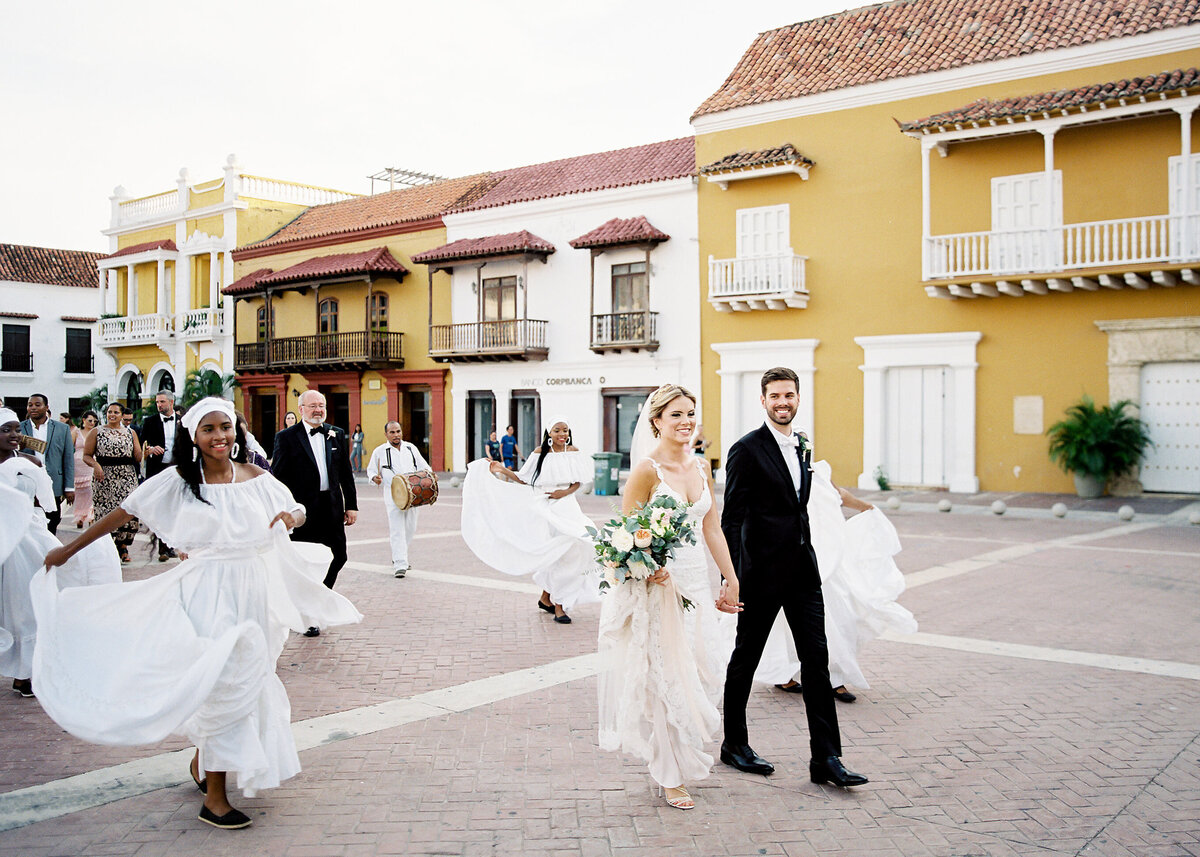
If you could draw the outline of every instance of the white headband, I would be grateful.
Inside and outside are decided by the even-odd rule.
[[[20,419],[16,412],[8,408],[0,408],[0,426],[9,422],[20,422]]]
[[[188,432],[193,441],[199,424],[203,418],[212,413],[217,412],[225,414],[236,427],[237,423],[237,418],[233,403],[228,400],[218,397],[207,397],[191,407],[181,419],[181,423]]]
[[[548,435],[556,424],[561,423],[568,426],[568,432],[570,429],[570,422],[564,417],[560,416],[556,416],[545,422],[544,429]]]

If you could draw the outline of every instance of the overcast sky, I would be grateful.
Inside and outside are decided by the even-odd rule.
[[[431,3],[288,0],[210,0],[191,4],[125,0],[6,2],[0,42],[0,200],[0,242],[106,251],[110,195],[117,184],[137,196],[173,189],[180,166],[188,166],[193,182],[217,178],[229,152],[254,174],[366,193],[371,173],[390,165],[451,176],[536,162],[689,135],[689,114],[722,83],[758,32],[862,4],[831,0],[810,0],[789,4],[732,3],[727,0],[606,0],[588,5],[552,0],[443,0]]]

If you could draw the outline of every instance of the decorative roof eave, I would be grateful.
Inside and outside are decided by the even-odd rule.
[[[622,246],[652,246],[670,239],[669,235],[654,227],[644,215],[625,219],[613,218],[600,226],[568,242],[575,249],[602,250],[606,248]]]
[[[983,99],[953,110],[921,119],[897,123],[902,133],[940,147],[949,142],[1018,133],[1035,133],[1063,127],[1120,120],[1153,114],[1194,110],[1200,107],[1200,71],[1191,68],[1185,72],[1175,72],[1165,76],[1172,79],[1183,78],[1190,86],[1159,88],[1132,85],[1125,81],[1081,88],[1076,90],[1047,92],[994,101]],[[1138,84],[1147,79],[1137,78],[1133,84]]]
[[[792,143],[785,143],[771,148],[754,151],[744,150],[732,153],[699,169],[698,173],[725,190],[730,182],[789,174],[799,175],[802,180],[807,180],[809,170],[815,165],[812,160],[802,155]]]
[[[742,180],[765,178],[776,175],[794,174],[806,181],[809,177],[809,170],[813,164],[793,163],[786,163],[777,165],[761,167],[753,167],[705,175],[708,182],[715,183],[723,190],[727,190],[729,183]]]
[[[258,281],[264,277],[275,272],[270,268],[262,268],[245,275],[222,289],[222,294],[234,296],[249,296],[262,294],[265,289],[258,286]]]
[[[178,248],[173,240],[168,239],[163,241],[147,242],[127,247],[119,250],[112,254],[97,259],[97,265],[100,270],[125,267],[152,261],[176,261],[178,257]]]
[[[545,263],[549,255],[556,251],[552,243],[522,229],[522,231],[478,238],[461,239],[413,255],[412,262],[429,266],[431,273],[441,270],[450,270],[455,266],[479,262],[498,261],[504,258],[536,258]]]

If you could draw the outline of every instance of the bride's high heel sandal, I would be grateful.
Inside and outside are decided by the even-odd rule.
[[[681,786],[677,788],[665,787],[659,786],[660,796],[664,796],[667,804],[677,809],[686,810],[694,809],[696,805],[685,786]]]

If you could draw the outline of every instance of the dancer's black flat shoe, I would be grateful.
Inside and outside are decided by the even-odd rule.
[[[573,619],[568,615],[565,614],[561,616],[554,616],[554,622],[562,624],[571,624]]]
[[[833,691],[835,699],[844,703],[852,703],[858,698],[843,687]]]
[[[720,757],[722,762],[744,772],[767,775],[774,773],[774,766],[761,757],[748,744],[734,745],[723,743],[720,750]]]
[[[207,776],[202,780],[197,777],[196,772],[192,771],[192,762],[187,762],[187,773],[192,774],[192,781],[204,796],[209,794],[209,779]]]
[[[795,693],[797,694],[802,693],[802,685],[799,683],[793,683],[789,685],[781,684],[775,684],[776,688],[788,693]]]
[[[848,788],[865,784],[869,782],[868,778],[859,774],[847,770],[837,756],[830,756],[822,760],[814,760],[810,762],[810,772],[811,782],[819,784],[828,782],[841,788]]]
[[[14,679],[12,686],[13,692],[18,694],[24,698],[34,698],[35,695],[32,686],[31,679]]]
[[[541,610],[551,613],[555,613],[555,608],[551,605],[547,605],[538,598],[537,605]]]
[[[218,817],[203,804],[197,819],[221,829],[239,829],[251,826],[253,820],[237,809],[232,809],[224,815]]]
[[[314,626],[310,626],[303,634],[304,636],[309,637],[316,637],[320,636],[320,629]]]

